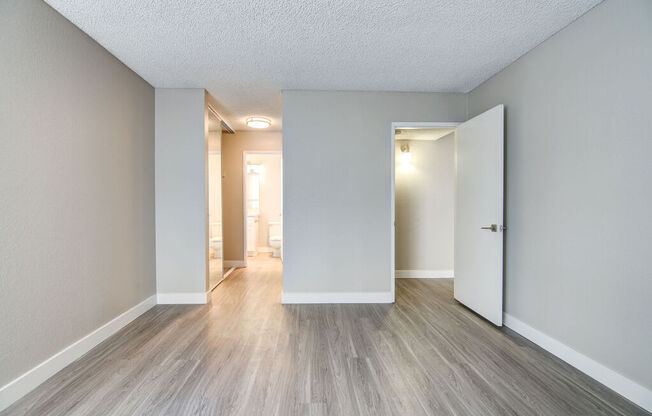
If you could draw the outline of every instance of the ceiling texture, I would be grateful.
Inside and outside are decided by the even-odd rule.
[[[468,92],[600,2],[593,0],[285,0],[45,0],[53,7],[156,88],[206,88],[220,104],[220,112],[230,126],[237,130],[247,130],[243,120],[248,116],[257,115],[272,118],[272,130],[281,130],[282,101],[280,92],[285,89],[408,91],[435,92]]]

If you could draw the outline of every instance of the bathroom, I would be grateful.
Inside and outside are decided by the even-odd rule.
[[[281,152],[244,152],[245,194],[246,202],[245,206],[246,224],[246,249],[248,258],[269,253],[271,257],[283,259],[282,242],[282,163]]]

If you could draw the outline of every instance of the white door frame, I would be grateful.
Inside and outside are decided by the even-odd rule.
[[[395,130],[401,128],[455,128],[463,122],[391,122],[390,151],[390,167],[391,171],[390,190],[390,201],[391,205],[390,210],[391,214],[390,223],[390,270],[391,274],[390,281],[392,303],[395,302],[395,224],[396,220],[395,203],[395,148],[396,139]]]
[[[276,154],[280,155],[282,160],[282,151],[243,151],[242,167],[243,171],[242,183],[243,203],[243,247],[244,263],[243,267],[247,267],[248,256],[247,255],[247,192],[246,185],[247,181],[246,179],[247,171],[246,173],[247,157],[248,155],[263,154]],[[283,221],[281,217],[281,227],[283,227]],[[283,169],[283,165],[281,163],[281,170]],[[281,178],[283,178],[282,171],[281,172]],[[281,199],[282,201],[282,194]]]

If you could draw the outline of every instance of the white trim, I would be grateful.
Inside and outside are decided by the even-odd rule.
[[[528,339],[542,348],[621,395],[648,411],[652,411],[652,391],[601,364],[594,360],[508,314],[504,312],[504,325]]]
[[[261,247],[257,247],[257,252],[260,253],[272,253],[273,251],[274,250],[270,247],[266,246],[259,246]]]
[[[65,367],[73,362],[130,323],[152,307],[156,305],[156,296],[153,295],[113,319],[52,356],[25,373],[0,388],[0,411],[5,409]]]
[[[234,134],[235,132],[229,125],[225,120],[212,106],[210,102],[209,101],[206,105],[210,112],[220,120],[220,124],[226,129],[229,134]]]
[[[435,128],[439,127],[444,128],[454,128],[461,124],[461,122],[391,122],[390,150],[390,236],[390,283],[392,303],[395,301],[395,281],[396,277],[395,262],[395,224],[396,220],[395,205],[395,147],[396,143],[395,130],[399,128],[415,127],[422,128]]]
[[[353,303],[393,303],[394,301],[392,292],[282,292],[281,304],[330,304]]]
[[[225,279],[236,269],[235,267],[231,267],[224,273],[222,281],[223,280]]]
[[[415,269],[413,270],[396,270],[396,278],[454,278],[454,270],[421,270]]]
[[[247,267],[247,265],[246,261],[242,260],[224,260],[223,262],[223,266],[231,268],[231,267],[240,268]]]
[[[209,292],[201,292],[197,293],[157,293],[157,304],[206,304],[208,300]]]

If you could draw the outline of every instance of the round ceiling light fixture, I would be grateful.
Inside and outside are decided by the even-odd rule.
[[[267,128],[271,126],[271,120],[267,118],[263,117],[249,117],[246,119],[246,123],[248,127],[259,129]]]

